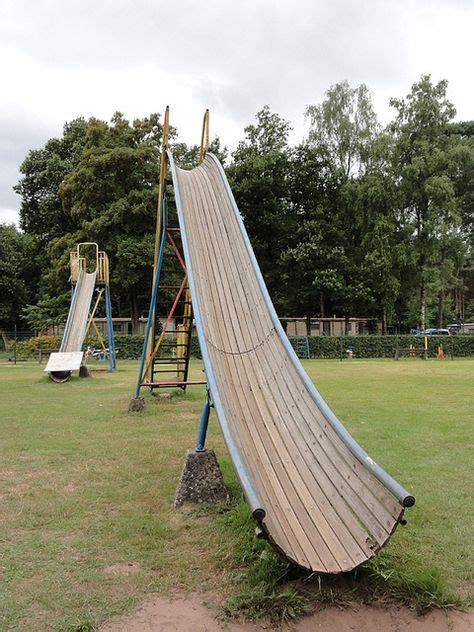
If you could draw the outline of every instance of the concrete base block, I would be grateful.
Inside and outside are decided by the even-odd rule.
[[[79,377],[84,378],[91,377],[91,373],[87,366],[85,365],[81,365],[79,369]]]
[[[180,480],[175,497],[174,505],[176,509],[181,506],[186,502],[199,503],[220,503],[229,501],[229,496],[224,484],[222,476],[215,454],[213,450],[206,450],[202,452],[197,452],[194,450],[189,450],[186,456]]]
[[[145,401],[143,397],[132,397],[130,400],[128,408],[129,413],[130,412],[137,412],[143,410],[145,407]]]

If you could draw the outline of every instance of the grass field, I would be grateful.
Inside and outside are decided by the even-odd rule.
[[[186,449],[194,444],[204,388],[191,386],[187,395],[163,401],[148,396],[146,410],[138,414],[125,412],[138,368],[135,362],[121,362],[116,374],[101,373],[86,381],[75,377],[67,384],[50,383],[38,364],[0,362],[1,415],[0,428],[0,575],[0,629],[89,630],[115,614],[131,608],[150,592],[203,591],[226,597],[237,588],[237,572],[246,564],[238,550],[239,540],[223,507],[173,512],[172,501]],[[417,496],[417,505],[406,513],[408,524],[399,528],[374,567],[382,577],[403,576],[409,583],[428,573],[449,591],[465,600],[472,589],[473,477],[471,449],[472,441],[474,359],[423,362],[409,359],[397,362],[390,360],[306,361],[306,368],[333,409],[371,456]],[[217,451],[226,482],[235,498],[240,493],[215,419],[212,415],[208,444]],[[201,364],[193,361],[193,377],[200,376]]]

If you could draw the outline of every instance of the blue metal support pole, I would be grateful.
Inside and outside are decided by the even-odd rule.
[[[197,439],[196,443],[195,452],[201,452],[205,451],[205,444],[208,425],[210,410],[210,399],[208,393],[202,409],[202,410]]]
[[[155,310],[158,292],[158,288],[163,260],[166,241],[166,229],[163,203],[161,210],[162,216],[162,231],[159,252],[153,285],[152,293],[149,310],[140,364],[138,380],[135,395],[137,399],[140,395],[141,384],[145,365],[148,342],[154,319],[156,317]]]
[[[105,295],[106,311],[108,339],[109,357],[109,372],[113,372],[115,370],[116,364],[115,346],[113,325],[112,316],[112,310],[110,293],[110,289],[108,284],[106,284],[105,289]]]

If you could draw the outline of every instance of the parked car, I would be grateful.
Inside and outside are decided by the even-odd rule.
[[[429,328],[425,330],[415,329],[411,329],[409,333],[419,336],[434,336],[432,335],[447,336],[452,335],[452,333],[449,329],[445,328]]]
[[[425,335],[432,335],[447,336],[451,335],[451,333],[449,329],[445,328],[430,328],[425,330]]]
[[[455,324],[446,325],[452,334],[474,334],[474,323],[459,323]]]

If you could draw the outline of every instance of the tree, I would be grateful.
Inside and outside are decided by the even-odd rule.
[[[325,316],[327,310],[331,308],[332,291],[337,282],[335,268],[342,251],[338,246],[340,237],[338,228],[333,220],[334,205],[338,194],[339,182],[333,175],[329,166],[316,149],[306,144],[301,144],[292,150],[288,181],[289,196],[287,241],[281,257],[282,265],[281,280],[288,311],[293,314],[302,314],[306,316],[308,334],[310,333],[311,317],[316,315]]]
[[[283,301],[280,281],[279,258],[288,238],[287,226],[289,153],[288,136],[290,129],[289,123],[265,106],[256,115],[256,123],[248,125],[245,129],[245,139],[239,143],[232,157],[233,161],[228,170],[229,179],[263,274],[273,298],[280,308]]]
[[[96,119],[89,121],[84,147],[77,165],[64,179],[59,188],[64,210],[79,229],[74,233],[74,240],[95,241],[108,253],[110,259],[111,279],[115,295],[121,298],[122,308],[128,304],[130,314],[136,325],[142,309],[146,306],[151,279],[158,177],[162,128],[158,114],[129,123],[118,111],[113,117],[110,124]]]
[[[77,165],[81,158],[86,139],[88,124],[84,118],[78,118],[64,125],[62,138],[51,138],[43,148],[29,151],[19,170],[24,175],[13,189],[21,196],[20,217],[20,226],[26,233],[34,235],[39,238],[41,246],[55,238],[59,237],[75,229],[77,225],[63,207],[60,192],[60,187],[64,179]]]
[[[364,230],[368,227],[363,216],[369,211],[362,203],[362,190],[355,176],[362,178],[376,168],[380,161],[375,150],[379,129],[368,90],[364,84],[354,89],[345,81],[330,87],[322,104],[309,106],[306,111],[311,123],[308,142],[300,147],[295,155],[294,167],[292,215],[297,219],[306,218],[296,229],[297,241],[284,255],[293,272],[299,271],[299,278],[306,279],[305,287],[307,296],[311,295],[307,282],[319,295],[319,311],[322,316],[327,309],[341,313],[346,317],[346,331],[348,331],[350,313],[370,310],[375,300],[375,293],[368,283],[370,276],[362,273],[364,268],[381,269],[380,261],[375,262],[374,254],[364,259]],[[308,304],[306,313],[316,310],[316,301]],[[295,285],[297,278],[293,278],[291,285]],[[371,213],[376,212],[372,205]]]
[[[23,310],[23,320],[27,323],[31,330],[41,333],[46,333],[50,326],[63,324],[66,320],[68,312],[68,308],[71,297],[71,291],[53,297],[47,296],[41,299],[35,304],[27,305]]]
[[[30,151],[21,168],[23,175],[15,190],[22,196],[21,221],[26,232],[37,237],[41,256],[41,279],[38,304],[30,306],[26,313],[30,323],[52,323],[62,316],[63,301],[55,298],[68,295],[69,253],[81,241],[95,241],[109,254],[114,303],[119,304],[122,315],[129,313],[136,324],[140,315],[147,312],[151,282],[162,127],[158,113],[130,122],[118,111],[109,123],[93,118],[86,121],[81,118],[66,124],[61,138],[49,140],[43,149]],[[171,128],[170,139],[178,162],[184,165],[197,161],[199,149],[175,142],[176,130]],[[227,150],[216,137],[209,148],[225,161]],[[171,282],[176,276],[176,270],[170,269]]]
[[[458,155],[457,160],[459,167],[454,183],[461,219],[461,227],[463,239],[466,245],[467,252],[458,283],[454,290],[454,320],[467,322],[470,312],[469,304],[474,305],[474,121],[461,121],[448,124],[446,132],[449,136],[455,136],[457,142],[456,149]],[[467,306],[463,310],[463,304]]]
[[[0,327],[5,328],[10,328],[20,320],[22,310],[26,304],[34,295],[38,274],[35,265],[35,256],[36,244],[34,238],[20,232],[14,225],[0,224]]]
[[[463,258],[465,249],[460,233],[461,217],[455,189],[455,178],[459,165],[457,153],[457,140],[445,131],[456,112],[446,95],[447,81],[433,84],[429,75],[424,75],[413,87],[406,99],[391,99],[391,105],[397,109],[397,115],[390,127],[394,137],[392,157],[392,169],[397,182],[399,198],[400,225],[410,232],[409,240],[414,253],[415,262],[414,273],[418,287],[419,325],[423,330],[428,320],[427,311],[439,292],[445,293],[448,278],[452,277]],[[448,257],[454,265],[445,265]]]
[[[356,88],[351,88],[346,80],[333,86],[326,92],[324,101],[318,105],[311,105],[306,108],[306,115],[310,121],[311,127],[308,139],[310,145],[318,148],[322,156],[330,166],[334,174],[347,181],[351,176],[363,173],[371,162],[373,144],[377,136],[379,128],[368,88],[362,83]]]
[[[199,162],[200,150],[200,145],[195,145],[189,146],[185,143],[179,142],[172,143],[173,158],[178,165],[184,168],[192,168],[197,166]],[[228,156],[228,148],[222,145],[220,138],[217,135],[211,142],[209,146],[209,152],[214,154],[223,165],[226,161]]]

